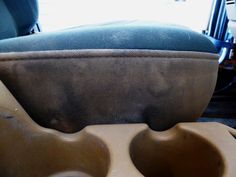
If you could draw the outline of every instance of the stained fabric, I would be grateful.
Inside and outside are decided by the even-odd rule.
[[[195,121],[202,113],[209,101],[214,90],[217,76],[218,63],[216,54],[193,52],[168,51],[152,50],[96,50],[39,51],[30,52],[0,53],[0,79],[6,86],[23,107],[33,120],[42,126],[59,130],[65,132],[75,132],[80,130],[88,125],[101,124],[130,123],[147,123],[153,130],[165,130],[173,126],[179,122],[184,122]]]

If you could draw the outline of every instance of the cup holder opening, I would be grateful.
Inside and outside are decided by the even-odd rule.
[[[133,162],[137,169],[146,177],[213,177],[221,177],[224,172],[224,164],[223,159],[221,155],[215,147],[206,140],[195,134],[181,130],[176,131],[174,127],[173,129],[163,132],[157,133],[150,130],[146,130],[137,135],[133,140],[130,145],[130,155]]]
[[[53,134],[39,134],[34,136],[34,139],[29,139],[26,135],[22,138],[18,132],[19,140],[10,140],[6,139],[5,147],[1,147],[1,152],[5,154],[0,157],[0,176],[9,177],[79,177],[103,177],[107,176],[110,164],[110,154],[107,146],[98,138],[84,131],[83,131],[75,136],[66,136],[63,138]]]

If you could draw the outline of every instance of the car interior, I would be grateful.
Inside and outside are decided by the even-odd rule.
[[[236,62],[235,40],[236,32],[236,6],[234,0],[213,0],[208,25],[201,33],[180,25],[167,24],[151,21],[134,20],[118,21],[97,24],[83,25],[66,29],[47,32],[43,32],[39,19],[39,0],[0,0],[0,159],[0,177],[125,177],[236,177],[236,108]]]

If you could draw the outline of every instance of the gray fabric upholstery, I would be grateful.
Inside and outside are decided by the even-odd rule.
[[[218,63],[215,49],[212,43],[202,35],[185,28],[152,23],[127,22],[102,25],[87,26],[51,33],[46,33],[0,40],[0,79],[13,94],[31,117],[42,126],[52,128],[69,133],[78,131],[88,125],[95,124],[122,123],[136,123],[147,122],[154,130],[165,130],[179,122],[196,120],[201,114],[210,99],[215,86]]]
[[[103,25],[87,26],[80,27],[68,30],[49,33],[45,33],[34,35],[3,40],[0,41],[0,52],[10,52],[35,51],[58,50],[83,49],[143,49],[162,50],[185,51],[194,51],[203,52],[216,53],[216,50],[212,43],[204,36],[183,27],[173,26],[154,23],[150,23],[136,21],[132,22],[124,22],[107,24]]]
[[[9,38],[20,36],[28,34],[36,23],[38,19],[38,7],[37,0],[0,0],[0,39],[4,39]]]
[[[14,20],[7,8],[4,1],[2,0],[0,0],[0,40],[5,38],[9,38],[16,37],[17,35],[17,31]]]

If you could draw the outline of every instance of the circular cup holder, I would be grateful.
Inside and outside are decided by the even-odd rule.
[[[84,131],[82,131],[74,136],[74,135],[59,136],[55,134],[42,133],[30,132],[28,136],[23,135],[18,131],[12,130],[10,136],[14,138],[6,138],[2,140],[3,144],[1,147],[1,153],[5,155],[0,156],[0,175],[6,177],[106,177],[108,172],[110,161],[110,157],[108,147],[98,138]],[[15,136],[19,139],[14,139]],[[28,138],[31,136],[35,138]]]
[[[145,130],[135,137],[131,143],[130,148],[130,152],[131,158],[134,164],[139,171],[146,177],[221,177],[223,173],[224,167],[223,159],[217,149],[211,144],[206,140],[195,134],[182,130],[174,128],[167,131],[158,133],[150,130]]]

